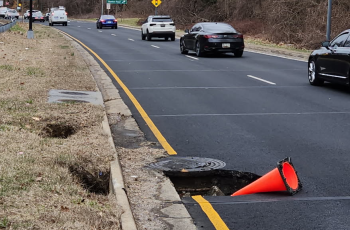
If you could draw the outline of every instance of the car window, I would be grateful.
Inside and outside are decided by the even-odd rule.
[[[340,35],[336,38],[330,43],[330,47],[335,47],[333,48],[342,47],[344,45],[345,41],[347,38],[349,34],[348,33],[344,33]]]
[[[102,14],[101,19],[115,19],[115,17],[111,15],[103,15]]]
[[[191,29],[190,31],[192,32],[196,32],[200,30],[199,27],[200,29],[200,24],[195,24]]]
[[[204,23],[203,26],[205,31],[208,32],[228,32],[237,33],[237,32],[231,25],[224,23]]]
[[[344,42],[344,47],[350,47],[350,35],[345,43]]]
[[[154,18],[153,17],[152,22],[171,22],[174,21],[170,18]]]

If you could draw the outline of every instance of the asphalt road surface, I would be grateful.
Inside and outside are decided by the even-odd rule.
[[[140,31],[122,28],[116,29],[96,29],[95,22],[83,22],[71,21],[67,27],[54,26],[78,39],[99,55],[113,70],[129,89],[136,98],[162,134],[179,156],[215,158],[226,162],[226,169],[238,170],[263,175],[276,167],[276,163],[286,157],[291,157],[303,185],[303,190],[293,197],[277,194],[260,194],[232,197],[205,197],[212,205],[229,229],[350,229],[350,166],[350,114],[349,91],[344,87],[328,84],[322,87],[310,86],[307,79],[307,63],[303,62],[249,52],[245,52],[242,58],[236,58],[231,54],[197,58],[194,54],[182,55],[179,50],[179,41],[172,42],[161,39],[152,41],[142,41]],[[190,198],[184,198],[184,202],[199,229],[215,229],[214,225],[203,212],[197,202]],[[126,95],[116,83],[123,97],[148,140],[156,141],[155,137]]]

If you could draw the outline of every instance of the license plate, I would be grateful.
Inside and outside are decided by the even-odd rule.
[[[64,19],[64,17],[60,17],[60,19]]]
[[[222,43],[222,48],[230,48],[230,43]]]
[[[111,23],[111,21],[106,22],[109,23]]]
[[[58,16],[53,17],[56,19],[58,19]]]
[[[165,24],[161,24],[161,27],[165,27]]]

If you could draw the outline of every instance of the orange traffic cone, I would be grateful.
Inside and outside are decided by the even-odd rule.
[[[271,171],[263,176],[257,180],[237,191],[230,196],[233,196],[245,195],[249,194],[265,192],[286,191],[291,195],[295,194],[301,190],[302,186],[290,158],[289,157],[277,163],[277,168]]]

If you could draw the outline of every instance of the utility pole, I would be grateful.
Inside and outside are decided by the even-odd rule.
[[[104,5],[103,0],[100,1],[102,1],[101,14],[102,16],[103,14],[103,3]]]
[[[327,32],[326,37],[327,41],[330,41],[331,25],[331,20],[332,4],[332,0],[328,0],[328,6],[327,21]]]
[[[27,38],[30,39],[34,39],[34,33],[32,29],[32,18],[33,4],[33,0],[30,0],[30,4],[29,11],[30,12],[29,19],[29,29],[27,33]]]

